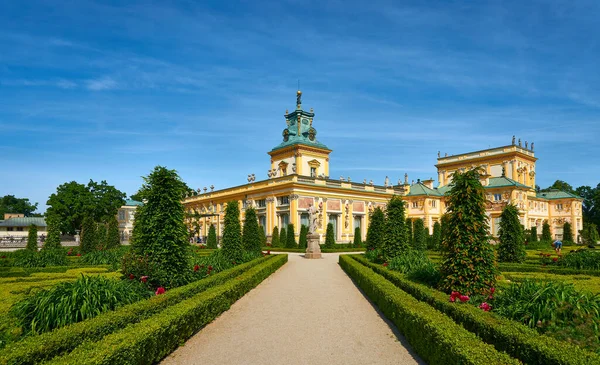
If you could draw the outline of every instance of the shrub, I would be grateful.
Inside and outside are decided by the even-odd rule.
[[[453,186],[447,195],[448,227],[447,233],[443,239],[444,252],[441,267],[442,278],[441,287],[446,291],[456,291],[466,295],[479,294],[486,294],[490,288],[495,286],[495,279],[497,271],[493,248],[488,241],[488,227],[485,203],[485,191],[479,179],[479,172],[477,168],[463,173],[456,171],[453,175]]]
[[[192,266],[195,273],[196,279],[204,278],[204,277],[215,274],[233,267],[253,260],[261,256],[263,252],[249,251],[243,251],[239,261],[231,261],[222,250],[216,250],[207,256],[193,256],[191,259]]]
[[[594,248],[596,244],[600,239],[596,225],[592,223],[584,223],[584,226],[582,231],[581,232],[581,236],[583,244],[584,244],[591,248]]]
[[[386,260],[390,260],[394,257],[410,249],[410,242],[407,236],[407,223],[405,220],[405,204],[400,196],[394,195],[387,204],[386,212],[385,229],[384,240],[382,248]]]
[[[38,238],[37,233],[37,228],[35,224],[31,224],[29,227],[28,234],[28,238],[26,248],[27,250],[36,251],[38,250],[37,241]]]
[[[542,235],[541,240],[546,241],[551,241],[552,239],[551,233],[550,231],[550,227],[547,221],[544,221],[542,228]]]
[[[129,251],[129,247],[125,246],[106,250],[101,250],[95,251],[85,254],[81,256],[81,261],[86,264],[93,265],[110,265],[115,268],[117,268],[121,265],[124,255]]]
[[[111,249],[119,247],[121,245],[119,233],[118,221],[116,216],[112,216],[108,222],[108,227],[107,236],[105,244],[105,249]]]
[[[354,233],[353,246],[357,248],[361,247],[362,245],[361,235],[361,231],[360,227],[355,227]]]
[[[299,249],[306,249],[307,247],[307,243],[308,227],[305,225],[301,225],[301,228],[299,238]]]
[[[381,248],[383,244],[385,229],[385,216],[381,208],[377,207],[373,211],[370,216],[370,223],[367,230],[366,245],[367,251]]]
[[[57,266],[66,266],[68,262],[66,256],[66,251],[62,248],[57,248],[53,249],[43,249],[39,251],[35,251],[24,249],[15,251],[13,254],[14,261],[12,266],[30,268],[36,267]]]
[[[240,261],[242,253],[242,243],[241,226],[239,218],[239,207],[237,201],[231,201],[227,203],[224,220],[222,248],[224,254],[228,257],[230,261]]]
[[[573,237],[572,227],[570,223],[569,222],[565,222],[563,226],[563,241],[570,242],[574,242]]]
[[[388,268],[406,274],[409,279],[425,283],[432,286],[437,285],[441,278],[440,272],[435,265],[422,250],[410,250],[396,257],[389,262]]]
[[[153,270],[144,274],[152,278],[155,285],[169,288],[185,284],[189,279],[190,275],[187,251],[188,244],[188,237],[187,228],[184,222],[184,208],[181,201],[186,191],[186,185],[180,178],[175,170],[169,170],[158,165],[145,179],[141,189],[146,200],[144,204],[137,207],[136,212],[131,243],[131,248],[135,256],[141,257],[152,263],[149,268]]]
[[[507,204],[500,217],[500,223],[499,238],[500,242],[498,248],[498,259],[502,262],[521,262],[525,260],[526,254],[524,244],[524,236],[523,229],[520,223],[518,209],[514,204]]]
[[[383,253],[381,249],[371,249],[365,251],[365,258],[371,262],[380,264],[385,262],[383,255]]]
[[[409,245],[409,246],[414,247],[414,232],[413,227],[414,229],[414,223],[413,219],[407,219],[406,222],[407,234],[407,238],[406,238]]]
[[[260,252],[262,248],[261,241],[260,232],[260,228],[258,224],[258,220],[256,215],[256,211],[252,208],[247,208],[245,212],[245,217],[242,236],[242,246],[244,250],[252,252]]]
[[[260,246],[261,248],[267,245],[267,240],[265,232],[265,227],[261,225],[259,225]]]
[[[560,261],[559,259],[559,265],[569,268],[577,269],[600,270],[600,252],[598,251],[586,249],[582,249],[574,251],[566,253]]]
[[[430,248],[434,250],[439,250],[440,246],[441,246],[442,236],[441,229],[441,225],[439,222],[435,222],[433,226],[433,233],[431,239],[431,246]]]
[[[108,233],[107,226],[105,223],[98,223],[96,226],[96,245],[95,250],[99,250],[106,249],[107,233]]]
[[[271,237],[271,242],[270,242],[272,247],[281,247],[280,243],[279,234],[279,230],[277,226],[276,225],[273,229]]]
[[[207,247],[211,249],[216,249],[217,247],[217,243],[216,230],[213,224],[211,224],[209,228],[208,236],[207,241]]]
[[[494,347],[483,342],[474,334],[468,331],[448,317],[425,303],[419,301],[407,293],[395,286],[386,279],[360,264],[347,255],[340,255],[339,262],[341,267],[379,308],[388,319],[393,322],[423,360],[429,364],[517,364],[521,363],[498,351]]]
[[[414,224],[413,233],[413,247],[418,250],[425,251],[427,247],[426,238],[427,240],[427,235],[423,220],[419,218],[414,221],[413,226]]]
[[[53,249],[61,247],[60,230],[60,226],[59,217],[55,215],[47,215],[46,219],[48,234],[44,242],[43,247],[45,249]]]
[[[61,283],[50,289],[40,291],[13,305],[11,313],[22,328],[24,333],[42,333],[77,322],[94,317],[103,312],[114,309],[120,305],[132,303],[149,296],[148,289],[137,281],[125,281],[110,279],[100,276],[82,276],[74,282]]]
[[[335,247],[336,243],[335,242],[335,237],[334,228],[332,223],[328,223],[326,231],[326,235],[325,246],[327,248],[331,248]]]
[[[287,231],[286,247],[289,248],[297,248],[298,246],[295,239],[295,228],[293,224],[288,224]]]
[[[91,216],[86,216],[83,220],[81,233],[80,246],[80,250],[82,254],[90,252],[96,249],[97,245],[96,224]]]
[[[539,241],[538,240],[537,227],[538,226],[532,226],[530,230],[530,236],[529,241],[530,243]]]
[[[279,233],[279,247],[287,247],[287,232],[285,228],[286,227],[282,227]]]

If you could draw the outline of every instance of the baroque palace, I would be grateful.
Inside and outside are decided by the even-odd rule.
[[[439,221],[446,208],[444,195],[451,187],[453,172],[480,166],[486,171],[480,178],[487,194],[487,210],[492,235],[497,236],[501,212],[504,206],[510,202],[519,207],[521,223],[527,228],[538,227],[538,235],[542,230],[542,224],[548,221],[554,238],[562,238],[562,227],[565,222],[570,222],[578,238],[582,223],[582,198],[562,191],[535,192],[536,160],[534,153],[534,144],[522,146],[521,141],[516,142],[514,136],[511,145],[457,155],[441,157],[438,152],[438,186],[434,187],[434,179],[413,182],[409,184],[407,175],[394,186],[387,178],[383,185],[376,185],[372,181],[354,182],[349,178],[331,179],[329,175],[329,155],[333,151],[316,139],[317,132],[313,125],[314,112],[302,110],[301,94],[298,90],[296,108],[292,113],[286,111],[285,118],[287,126],[283,131],[283,141],[267,153],[271,156],[267,180],[257,181],[254,175],[249,175],[247,184],[220,190],[199,189],[184,199],[184,205],[189,217],[186,222],[191,232],[205,238],[211,225],[215,226],[218,236],[222,234],[225,206],[228,201],[236,200],[240,204],[242,221],[245,208],[252,207],[256,209],[259,221],[269,238],[274,227],[282,228],[292,223],[298,237],[302,223],[308,226],[308,208],[313,204],[318,210],[318,233],[324,243],[327,224],[332,222],[338,243],[353,242],[355,228],[359,227],[364,241],[369,223],[369,214],[377,207],[385,208],[387,202],[394,194],[402,195],[407,204],[408,219],[422,218],[432,234],[434,222]]]

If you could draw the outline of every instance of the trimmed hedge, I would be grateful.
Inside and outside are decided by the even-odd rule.
[[[350,258],[381,275],[399,288],[409,293],[415,298],[429,304],[438,310],[444,313],[468,330],[475,333],[485,341],[493,345],[500,351],[504,351],[528,364],[562,365],[569,364],[600,364],[600,356],[591,352],[586,351],[572,344],[543,335],[532,329],[515,321],[501,317],[493,313],[487,313],[472,305],[462,305],[449,302],[449,295],[431,288],[424,285],[415,283],[405,278],[403,274],[389,270],[382,266],[369,262],[363,256],[352,255],[344,257]]]
[[[158,296],[122,307],[114,311],[108,312],[92,319],[70,325],[50,332],[35,336],[27,337],[22,340],[8,345],[0,356],[0,364],[34,364],[55,357],[72,350],[85,341],[97,341],[109,334],[119,330],[130,324],[139,322],[170,306],[174,305],[212,287],[220,285],[258,265],[270,260],[277,255],[271,255],[239,265],[209,277],[169,291],[162,295]]]
[[[226,310],[236,301],[260,283],[287,262],[287,255],[275,255],[275,257],[264,264],[255,267],[242,274],[236,279],[210,289],[170,307],[168,311],[164,311],[145,320],[129,326],[120,331],[111,334],[97,342],[87,341],[72,352],[62,357],[53,359],[49,364],[151,364],[156,363],[174,350],[182,343]]]
[[[350,247],[336,248],[324,248],[321,244],[321,252],[326,253],[359,252],[365,252],[365,248],[354,248]],[[305,253],[306,249],[279,248],[277,247],[263,247],[262,251],[281,252],[288,252]]]
[[[557,266],[548,266],[544,267],[539,265],[517,264],[505,264],[499,263],[499,272],[536,272],[553,274],[562,275],[584,275],[600,277],[600,270],[590,270],[578,269],[564,268]]]
[[[395,324],[423,360],[432,365],[439,364],[483,364],[488,365],[499,364],[520,364],[520,362],[504,353],[499,352],[492,346],[483,342],[474,334],[468,331],[456,323],[450,318],[425,303],[421,302],[397,287],[380,275],[347,255],[341,255],[339,261],[340,265],[344,270],[389,319]]]

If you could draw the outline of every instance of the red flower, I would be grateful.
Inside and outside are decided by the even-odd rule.
[[[200,268],[200,266],[196,264],[193,269],[194,271],[195,272],[199,270]]]
[[[146,283],[148,279],[148,276],[143,276],[140,278],[141,282]]]
[[[70,251],[68,251],[67,254],[69,256],[73,253]],[[4,257],[3,256],[3,258],[4,258]]]
[[[451,295],[450,298],[450,302],[455,302],[456,297],[455,297]]]
[[[209,271],[212,271],[213,269],[212,265],[209,265],[208,268]]]
[[[470,297],[466,295],[461,295],[459,298],[461,302],[464,302],[462,303],[469,301]]]
[[[486,302],[484,302],[480,304],[479,308],[486,312],[490,311],[491,310],[491,306]]]
[[[271,253],[269,249],[267,252],[267,255],[270,255]]]
[[[155,295],[160,295],[165,293],[165,291],[164,287],[160,286],[162,287],[158,287],[155,293]]]
[[[6,259],[6,256],[4,255],[0,258],[5,259]]]
[[[387,261],[386,263],[385,261],[383,264],[384,267],[387,267],[388,265]]]
[[[490,287],[490,293],[493,294],[494,294],[496,289],[494,288],[496,287],[492,287],[491,289]]]
[[[455,291],[452,291],[451,293],[451,297],[452,297],[456,298],[460,296],[460,293]]]
[[[130,280],[136,279],[135,278],[134,274],[130,274],[129,277]]]
[[[552,261],[557,262],[558,260],[558,258],[556,257],[552,259],[554,260]]]
[[[81,253],[77,253],[76,257],[77,255],[78,257],[81,256]]]

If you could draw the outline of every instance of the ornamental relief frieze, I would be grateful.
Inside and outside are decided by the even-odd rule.
[[[327,201],[327,210],[330,211],[341,211],[341,201],[339,200],[335,200],[331,199]]]

